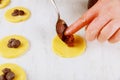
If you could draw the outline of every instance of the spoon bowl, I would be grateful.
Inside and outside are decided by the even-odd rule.
[[[61,19],[59,10],[58,9],[54,0],[51,0],[52,3],[56,10],[58,17],[58,19],[56,25],[56,30],[57,34],[61,40],[67,44],[67,45],[71,47],[72,45],[73,47],[74,37],[73,35],[64,35],[64,33],[68,27],[65,21]]]

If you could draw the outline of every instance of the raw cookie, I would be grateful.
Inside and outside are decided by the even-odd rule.
[[[9,6],[10,0],[2,0],[0,4],[0,9],[6,7],[8,4]]]
[[[86,47],[86,43],[84,39],[77,35],[74,36],[75,39],[74,43],[74,47],[69,47],[57,36],[53,39],[52,46],[53,51],[59,56],[66,58],[70,58],[75,57],[80,55],[84,52]]]
[[[15,58],[20,56],[25,53],[28,49],[29,47],[29,43],[27,39],[25,37],[17,35],[11,35],[9,36],[8,36],[4,38],[1,40],[0,41],[0,54],[2,57],[9,58]],[[14,38],[20,40],[21,44],[18,48],[10,48],[7,46],[8,42],[11,38]]]
[[[8,68],[12,70],[11,71],[15,73],[15,77],[14,80],[26,80],[26,74],[24,70],[19,66],[15,64],[5,63],[7,64],[1,64],[0,67],[0,75],[4,74],[3,73],[2,71],[4,68]]]
[[[6,20],[11,21],[9,22],[14,22],[15,23],[24,21],[28,19],[29,19],[29,18],[31,14],[29,10],[23,7],[15,7],[13,8],[12,8],[7,11],[6,10],[5,16]],[[26,13],[22,16],[18,15],[20,16],[14,16],[11,14],[15,11],[13,10],[17,10],[15,9],[21,10],[25,12]]]

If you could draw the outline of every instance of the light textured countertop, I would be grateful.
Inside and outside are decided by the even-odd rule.
[[[56,18],[57,16],[53,7],[50,2],[50,0],[12,0],[10,5],[4,9],[0,9],[0,38],[2,38],[8,35],[15,34],[17,34],[25,36],[29,41],[31,46],[30,47],[29,51],[24,55],[18,58],[14,59],[7,59],[0,57],[0,64],[6,63],[6,62],[19,64],[20,66],[24,68],[27,74],[28,78],[28,80],[120,80],[120,43],[115,44],[111,44],[107,43],[101,44],[96,41],[92,42],[87,42],[87,47],[85,53],[81,56],[74,58],[68,59],[62,58],[54,54],[54,53],[51,48],[51,43],[53,38],[56,34],[55,29]],[[88,0],[56,0],[56,2],[59,7],[59,9],[63,18],[69,25],[76,20],[86,11],[87,1]],[[11,23],[5,20],[3,15],[7,9],[14,7],[15,6],[23,6],[27,8],[31,11],[31,15],[32,14],[30,19],[24,22],[18,23]],[[85,31],[84,33],[84,29],[83,29],[76,34],[78,34],[84,37]]]

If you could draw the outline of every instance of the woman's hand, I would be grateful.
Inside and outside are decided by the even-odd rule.
[[[74,23],[66,30],[65,35],[69,35],[73,34],[79,30],[86,25],[87,25],[86,30],[86,39],[90,41],[92,41],[96,39],[97,37],[98,41],[103,42],[107,41],[107,40],[112,43],[119,42],[120,40],[120,0],[100,0],[91,8],[80,18]]]

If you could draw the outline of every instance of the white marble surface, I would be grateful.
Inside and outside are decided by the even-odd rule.
[[[53,38],[56,34],[55,29],[56,18],[56,14],[52,5],[51,5],[49,0],[12,0],[10,5],[4,9],[0,9],[0,38],[2,38],[8,35],[13,34],[17,34],[25,36],[29,40],[31,45],[29,51],[24,55],[18,58],[14,59],[7,59],[0,57],[0,64],[6,63],[7,62],[19,64],[20,66],[24,68],[27,74],[28,78],[27,80],[120,80],[120,43],[115,44],[111,44],[107,43],[101,44],[96,41],[92,42],[87,42],[87,48],[85,53],[81,56],[75,58],[69,59],[62,58],[54,54],[51,49],[51,42]],[[62,16],[66,21],[69,25],[77,19],[86,11],[87,0],[56,0],[58,6]],[[20,23],[11,23],[5,20],[3,15],[7,9],[14,7],[15,6],[22,6],[26,7],[31,10],[32,15],[30,19],[24,22]],[[82,35],[84,38],[84,29],[80,31],[76,34]]]

